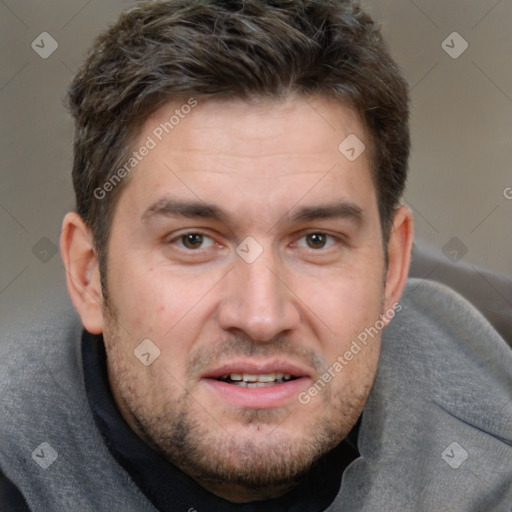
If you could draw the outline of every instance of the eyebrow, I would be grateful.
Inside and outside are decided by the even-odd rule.
[[[218,206],[198,201],[186,201],[164,198],[159,200],[146,209],[140,218],[144,221],[159,217],[174,217],[201,218],[219,221],[229,226],[229,216],[227,212]],[[289,214],[282,218],[282,222],[288,217],[288,222],[294,223],[305,222],[324,219],[331,219],[335,218],[348,220],[360,226],[365,221],[365,215],[363,209],[356,204],[348,201],[340,201],[332,204],[294,208]]]
[[[354,203],[346,201],[320,206],[303,207],[298,209],[291,216],[292,222],[306,222],[315,220],[339,218],[340,219],[346,219],[353,222],[358,225],[362,224],[366,218],[363,210],[361,207]]]
[[[192,202],[163,198],[154,203],[145,211],[141,217],[144,222],[152,218],[163,216],[164,217],[175,217],[179,216],[189,218],[203,218],[221,221],[227,224],[228,216],[225,211],[215,205],[199,202]]]

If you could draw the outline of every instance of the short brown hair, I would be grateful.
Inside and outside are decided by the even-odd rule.
[[[384,242],[388,238],[393,216],[405,185],[410,144],[408,121],[408,87],[400,71],[388,53],[376,24],[353,0],[164,0],[139,2],[121,15],[117,22],[97,38],[87,58],[74,78],[69,90],[69,106],[75,122],[73,181],[77,204],[77,212],[91,229],[102,269],[106,256],[110,227],[115,206],[126,179],[101,200],[93,193],[112,177],[125,160],[143,122],[163,103],[181,98],[224,99],[283,98],[290,94],[321,95],[337,99],[358,113],[369,135],[373,179],[376,189]]]

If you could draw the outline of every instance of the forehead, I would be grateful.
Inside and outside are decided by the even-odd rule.
[[[184,99],[180,102],[172,102],[162,107],[147,119],[142,130],[142,136],[153,133],[157,140],[175,151],[182,149],[202,149],[218,152],[226,151],[229,155],[251,158],[270,157],[276,155],[292,155],[301,151],[312,153],[335,154],[338,147],[337,141],[354,132],[365,138],[361,122],[356,112],[337,101],[322,97],[307,98],[291,96],[283,100],[273,99],[259,99],[248,102],[240,100],[198,100]],[[191,109],[186,106],[193,100],[197,105]]]
[[[169,103],[160,108],[146,120],[132,149],[136,152],[145,146],[151,147],[140,160],[123,195],[127,195],[137,209],[141,209],[149,203],[171,192],[180,195],[188,195],[197,200],[215,197],[224,202],[230,194],[234,204],[259,195],[268,203],[274,200],[283,202],[297,200],[302,193],[310,197],[332,195],[341,189],[344,194],[374,200],[368,152],[364,150],[356,160],[347,158],[345,141],[349,140],[358,152],[369,145],[368,138],[357,114],[337,101],[318,97],[306,99],[291,97],[284,100],[263,100],[256,102],[185,99]]]

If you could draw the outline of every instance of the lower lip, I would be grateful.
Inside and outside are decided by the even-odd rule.
[[[288,404],[294,400],[296,401],[300,392],[307,388],[310,378],[302,377],[285,383],[256,388],[242,387],[214,379],[208,378],[203,380],[222,400],[234,406],[249,409],[266,409],[280,407]]]

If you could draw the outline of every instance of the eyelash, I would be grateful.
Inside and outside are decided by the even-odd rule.
[[[171,245],[175,244],[179,246],[183,250],[189,252],[197,252],[201,249],[192,250],[194,249],[189,249],[183,246],[182,242],[185,237],[192,235],[197,235],[206,238],[210,239],[213,243],[210,245],[218,245],[213,238],[213,237],[204,232],[195,230],[197,231],[192,231],[181,233],[166,241],[166,244]]]
[[[319,235],[324,236],[328,240],[330,239],[334,241],[332,244],[327,247],[323,247],[319,249],[315,249],[310,247],[302,247],[308,250],[311,250],[315,252],[319,252],[323,250],[325,251],[337,244],[341,242],[341,240],[339,236],[332,235],[332,234],[321,231],[311,231],[301,236],[295,243],[296,246],[297,242],[308,237],[308,236]]]
[[[166,242],[166,244],[171,245],[175,244],[179,246],[181,250],[190,253],[198,252],[202,249],[206,249],[218,244],[211,235],[199,230],[194,231],[190,231],[178,234]],[[301,248],[318,253],[326,251],[331,247],[340,244],[344,244],[345,242],[342,236],[338,235],[334,235],[324,231],[310,231],[303,234],[291,244],[298,247],[297,243],[301,240],[313,235],[321,235],[333,241],[328,247],[324,248],[316,249],[309,247],[303,247]],[[196,235],[212,240],[210,246],[206,248],[201,247],[197,249],[191,249],[184,247],[182,243],[183,239],[190,235]]]

